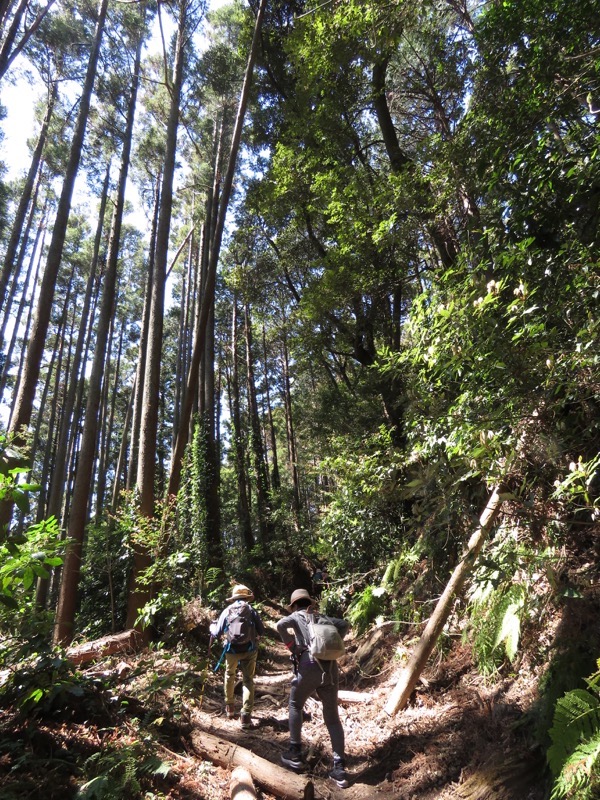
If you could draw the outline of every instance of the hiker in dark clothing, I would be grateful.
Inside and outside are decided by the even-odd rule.
[[[249,588],[241,584],[234,586],[231,596],[226,600],[230,604],[222,612],[217,622],[213,622],[210,627],[210,634],[216,638],[224,635],[226,639],[224,654],[225,661],[224,692],[227,718],[235,717],[234,694],[235,681],[238,665],[241,671],[243,687],[240,721],[243,728],[251,727],[251,714],[254,704],[254,677],[256,668],[258,638],[264,634],[264,626],[256,610],[249,605],[254,596]],[[247,622],[240,622],[239,612],[246,606]],[[235,642],[234,627],[237,632],[237,639],[246,640],[239,644]]]
[[[338,698],[339,671],[336,660],[324,662],[313,658],[309,650],[309,614],[315,613],[313,601],[306,589],[298,589],[292,593],[290,603],[286,610],[292,612],[277,623],[277,630],[282,640],[293,656],[297,665],[291,687],[289,703],[289,724],[290,738],[289,749],[281,755],[282,763],[294,771],[303,772],[307,767],[301,748],[301,732],[304,706],[309,696],[315,691],[322,704],[324,721],[330,737],[333,753],[333,768],[328,775],[342,788],[348,787],[348,778],[345,768],[345,752],[344,731],[339,717]],[[344,619],[328,618],[334,625],[342,637],[347,633],[349,625]]]

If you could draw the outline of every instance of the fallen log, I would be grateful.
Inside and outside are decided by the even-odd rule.
[[[373,701],[373,694],[366,692],[358,692],[346,690],[338,690],[338,699],[340,702],[355,703],[364,703]]]
[[[314,800],[315,796],[313,783],[301,775],[292,773],[238,745],[203,731],[193,731],[190,738],[194,751],[203,758],[225,768],[243,767],[248,770],[256,783],[282,800]]]
[[[454,571],[439,600],[407,665],[403,670],[397,683],[388,699],[384,709],[385,713],[392,716],[405,707],[425,665],[441,633],[450,613],[454,599],[462,587],[467,577],[472,570],[476,559],[495,520],[505,499],[510,496],[505,490],[496,486],[480,518],[478,529],[471,535],[466,552]]]
[[[87,642],[80,645],[69,647],[66,652],[67,657],[74,665],[79,665],[117,653],[128,652],[135,652],[143,646],[143,639],[139,632],[133,629],[130,629],[120,633],[103,637],[99,639]]]
[[[257,796],[251,773],[245,767],[239,766],[232,771],[230,785],[230,794],[231,800],[256,800]]]

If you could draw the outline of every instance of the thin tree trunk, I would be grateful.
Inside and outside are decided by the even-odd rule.
[[[300,513],[300,493],[295,436],[291,396],[291,390],[289,360],[289,355],[287,341],[287,331],[284,319],[282,334],[282,355],[283,377],[283,393],[286,425],[289,465],[293,488],[292,505],[296,528],[299,529],[300,525],[299,515]]]
[[[139,354],[134,385],[135,393],[133,405],[131,441],[131,453],[126,485],[127,491],[132,489],[137,471],[144,384],[144,376],[147,356],[149,324],[155,257],[156,238],[160,205],[160,176],[157,180],[155,201],[150,242],[150,250],[148,260],[148,271],[144,295],[144,304],[142,314]]]
[[[258,518],[260,537],[259,544],[264,548],[270,539],[271,527],[266,467],[256,393],[254,369],[253,348],[250,313],[247,303],[245,309],[245,329],[247,377],[248,409],[250,420],[251,450],[255,475]]]
[[[47,510],[47,514],[59,518],[62,498],[65,486],[65,469],[67,460],[69,436],[73,429],[73,417],[81,375],[81,370],[85,343],[89,340],[85,333],[92,327],[92,318],[90,314],[104,226],[104,220],[110,181],[110,164],[108,164],[105,174],[96,229],[92,259],[81,310],[78,334],[69,377],[67,383],[68,387],[63,411],[57,448],[55,467],[52,478]]]
[[[35,318],[29,341],[25,366],[14,405],[9,434],[15,436],[19,443],[22,429],[29,427],[51,313],[53,299],[65,241],[75,181],[80,163],[105,22],[109,0],[101,0],[93,43],[82,93],[79,103],[79,111],[70,150],[69,158],[58,206],[45,270],[41,285]],[[5,501],[0,509],[0,536],[8,530],[12,513],[12,503]]]
[[[25,279],[22,286],[18,309],[14,319],[12,336],[7,350],[0,380],[0,397],[2,397],[7,383],[22,317],[26,305],[31,309],[33,299],[35,295],[35,286],[37,285],[47,226],[46,208],[43,209],[37,229],[35,240],[30,255]],[[12,304],[12,300],[17,288],[17,282],[15,279],[7,304],[7,309],[2,329],[2,339],[4,338],[5,326],[8,316],[8,309]],[[28,290],[30,285],[32,268],[38,257],[34,280],[31,284],[31,293],[28,298]],[[36,208],[32,206],[27,227],[29,231]],[[22,246],[20,250],[19,261],[23,260],[26,249]],[[29,236],[27,231],[25,239]]]
[[[115,303],[118,261],[125,194],[132,142],[132,137],[138,86],[143,35],[140,31],[128,109],[117,194],[112,220],[103,290],[97,329],[93,361],[90,375],[81,446],[75,479],[68,529],[69,544],[64,562],[56,619],[55,642],[64,645],[72,641],[81,566],[81,561],[91,486],[98,426],[98,415],[108,336]]]
[[[247,552],[251,551],[255,543],[252,531],[251,518],[248,497],[248,484],[245,466],[245,455],[241,422],[240,403],[240,387],[238,367],[237,300],[234,294],[232,305],[232,322],[231,343],[232,375],[230,383],[230,395],[231,415],[233,427],[233,438],[237,484],[237,515],[243,544]]]
[[[263,352],[265,379],[265,391],[266,397],[267,413],[270,435],[272,457],[271,480],[272,487],[277,492],[280,488],[280,478],[278,461],[277,444],[270,394],[270,382],[268,368],[268,358],[266,340],[266,329],[263,323],[262,334]]]
[[[155,492],[157,441],[160,401],[160,372],[162,349],[165,285],[171,218],[178,128],[184,67],[184,45],[188,8],[185,2],[181,4],[171,92],[171,101],[167,125],[166,142],[160,209],[158,220],[149,322],[149,341],[145,369],[138,458],[137,481],[140,514],[148,518],[155,517]],[[139,545],[134,548],[133,566],[128,601],[126,627],[135,628],[139,610],[152,596],[151,588],[140,586],[138,579],[152,561],[147,549]]]
[[[48,0],[46,7],[38,11],[35,20],[30,24],[28,24],[26,30],[17,45],[13,47],[20,21],[23,12],[21,7],[17,10],[10,29],[5,38],[0,55],[0,82],[16,58],[23,50],[28,42],[35,33],[52,6],[56,0]],[[3,2],[0,6],[0,27],[2,22],[2,9],[5,5]],[[24,0],[22,6],[28,6],[28,0]],[[6,8],[11,4],[7,1]]]
[[[121,330],[114,370],[114,376],[111,381],[111,369],[110,364],[112,360],[111,354],[114,346],[113,340],[115,335],[114,326],[115,321],[113,316],[107,352],[107,361],[104,375],[101,405],[101,422],[99,430],[99,441],[97,462],[95,519],[98,523],[102,519],[107,480],[107,472],[110,464],[112,431],[114,419],[115,396],[118,384],[121,354],[123,339],[123,328]],[[109,396],[111,396],[111,382],[113,387],[112,400],[109,404]]]
[[[243,125],[251,84],[252,74],[260,40],[260,33],[267,3],[267,0],[261,0],[258,11],[235,123],[227,170],[225,176],[219,205],[215,232],[211,243],[210,254],[205,290],[203,295],[194,347],[186,387],[186,393],[181,416],[181,422],[173,455],[173,460],[168,490],[170,495],[176,495],[179,488],[183,458],[188,439],[189,425],[193,403],[193,392],[197,382],[201,356],[204,350],[204,338],[216,282],[216,274],[225,220],[232,188]]]
[[[34,190],[37,176],[39,182],[40,168],[43,150],[46,143],[48,129],[57,95],[57,84],[54,82],[49,98],[45,116],[39,135],[23,190],[18,205],[8,241],[0,275],[0,308],[4,311],[5,319],[8,315],[8,305],[6,301],[6,292],[11,273],[17,274],[15,267],[19,266],[16,262],[18,246],[23,234],[23,228],[30,204],[37,194]],[[2,341],[4,336],[4,325],[2,331]]]
[[[391,716],[404,708],[441,633],[451,611],[454,600],[460,591],[466,579],[473,569],[478,555],[500,511],[503,502],[507,495],[501,487],[496,487],[490,497],[479,522],[479,528],[471,535],[466,552],[455,569],[440,598],[407,665],[402,671],[400,678],[389,697],[383,711]]]
[[[55,455],[59,424],[59,406],[62,406],[62,395],[64,391],[63,366],[63,361],[65,353],[65,334],[69,308],[75,306],[71,299],[74,275],[72,273],[64,304],[63,311],[55,342],[55,352],[57,352],[55,377],[49,416],[47,412],[47,402],[43,395],[40,404],[40,409],[44,409],[37,416],[36,434],[33,441],[37,443],[40,437],[39,431],[43,420],[47,420],[47,431],[45,453],[41,473],[41,488],[38,498],[37,521],[44,518],[45,507],[50,481],[49,476],[53,474],[53,462]],[[52,372],[49,366],[47,384],[48,386]],[[35,461],[35,453],[32,453],[32,461]],[[73,330],[73,324],[71,324],[71,335]]]
[[[136,393],[135,379],[131,390],[122,432],[121,441],[115,472],[110,509],[112,514],[115,514],[118,504],[121,489],[121,485],[126,485],[126,477],[127,467],[126,462],[129,437],[129,428],[133,411],[134,400]]]

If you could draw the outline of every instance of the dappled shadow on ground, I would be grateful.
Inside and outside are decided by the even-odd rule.
[[[348,653],[341,663],[341,688],[367,694],[368,701],[340,701],[351,787],[340,791],[326,779],[332,755],[319,701],[308,698],[302,738],[311,778],[328,790],[319,796],[352,800],[480,800],[542,800],[544,795],[543,752],[532,749],[525,719],[537,696],[535,671],[526,665],[506,679],[486,683],[474,670],[469,650],[458,642],[423,674],[407,708],[390,719],[383,709],[401,669],[402,638],[389,626],[348,642]],[[82,718],[38,719],[35,723],[19,720],[16,714],[0,716],[0,738],[19,743],[0,747],[0,796],[12,799],[26,797],[55,800],[75,796],[82,761],[115,749],[126,755],[144,730],[151,731],[156,754],[171,765],[168,778],[155,778],[148,789],[170,800],[229,800],[229,772],[198,758],[191,741],[193,731],[213,734],[277,765],[288,744],[288,703],[292,666],[273,626],[282,612],[274,607],[263,612],[269,630],[261,642],[256,681],[256,701],[251,730],[242,730],[239,717],[228,719],[224,712],[223,671],[212,672],[219,653],[212,653],[211,661],[202,668],[172,650],[108,660],[89,669],[103,675],[123,702]],[[197,652],[208,653],[208,638],[201,632],[197,641]],[[236,685],[236,705],[239,714],[241,703],[241,682]],[[276,796],[261,791],[260,800],[272,800]]]

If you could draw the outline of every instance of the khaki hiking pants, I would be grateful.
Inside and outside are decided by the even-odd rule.
[[[240,653],[226,652],[225,657],[226,664],[225,666],[224,691],[225,701],[227,705],[234,705],[234,691],[236,675],[238,666],[242,674],[243,691],[242,694],[242,713],[251,713],[254,705],[254,677],[256,669],[258,651],[254,650]]]

